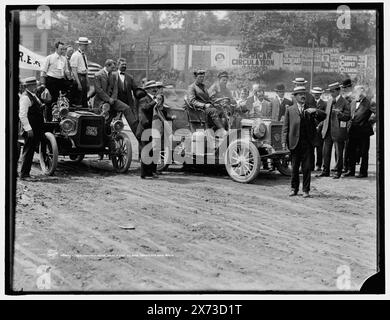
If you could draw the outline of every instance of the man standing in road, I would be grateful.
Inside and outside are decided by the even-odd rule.
[[[41,102],[36,94],[38,82],[35,77],[30,77],[23,80],[22,83],[25,89],[20,98],[19,103],[19,117],[23,131],[22,135],[25,141],[23,149],[21,172],[20,177],[22,180],[31,178],[30,173],[35,150],[42,140],[44,119],[42,113]]]
[[[322,138],[324,139],[323,158],[323,171],[318,177],[330,176],[330,164],[331,160],[332,146],[335,145],[336,163],[336,171],[334,177],[332,178],[337,179],[341,177],[343,166],[343,156],[344,144],[347,137],[347,123],[350,119],[350,107],[347,101],[341,96],[340,92],[341,86],[339,82],[336,82],[329,85],[327,90],[330,91],[332,98],[327,102],[326,113],[326,118],[323,123],[322,132]]]
[[[291,152],[292,167],[291,188],[290,196],[294,196],[298,194],[299,186],[299,169],[302,164],[303,182],[303,197],[309,197],[311,176],[311,165],[316,126],[316,121],[322,121],[325,117],[325,112],[319,109],[313,108],[309,108],[306,104],[306,88],[302,86],[300,87],[295,87],[293,92],[295,103],[286,110],[282,132],[282,144],[284,149],[288,148]]]
[[[314,171],[321,171],[322,169],[323,155],[323,140],[321,132],[323,123],[316,120],[316,135],[315,139],[313,156],[312,163],[312,170],[314,170],[314,165],[316,166]],[[321,94],[322,96],[323,92],[322,88],[318,87],[314,87],[311,91],[315,100],[316,106],[316,108],[321,110],[325,112],[326,110],[326,103],[325,101],[321,99]]]
[[[306,95],[306,99],[305,97],[306,102],[305,102],[307,106],[312,107],[310,108],[315,108],[316,106],[314,98],[307,90]],[[292,82],[294,83],[295,87],[304,86],[305,88],[308,81],[303,78],[295,78]]]
[[[86,53],[88,46],[91,42],[88,38],[84,37],[80,37],[76,42],[79,46],[78,50],[74,52],[70,60],[70,65],[72,69],[72,73],[76,83],[77,89],[75,91],[74,104],[81,106],[84,108],[88,107],[87,101],[87,97],[89,89],[88,70],[88,61],[86,55]]]

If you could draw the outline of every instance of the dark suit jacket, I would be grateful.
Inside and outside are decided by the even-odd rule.
[[[340,97],[334,106],[331,113],[330,112],[331,107],[333,99],[329,99],[327,103],[326,112],[326,118],[323,123],[322,133],[322,137],[325,138],[329,125],[329,119],[331,119],[330,135],[333,141],[338,142],[342,142],[346,140],[347,136],[347,121],[349,121],[351,117],[350,114],[350,107],[347,101],[341,95]],[[340,113],[337,114],[336,109],[340,110]]]
[[[365,136],[370,136],[374,134],[373,130],[372,125],[376,120],[376,107],[375,103],[370,102],[367,98],[363,98],[357,110],[356,108],[356,100],[352,100],[351,105],[351,119],[348,125],[349,136],[359,137],[360,136],[364,137]]]
[[[316,120],[316,125],[318,129],[316,131],[315,142],[315,146],[322,146],[322,142],[323,138],[322,137],[322,133],[323,121],[320,121]],[[327,102],[321,99],[318,102],[318,104],[315,100],[316,104],[316,108],[325,112],[326,112]]]
[[[191,106],[198,108],[204,108],[206,104],[210,102],[210,98],[208,92],[204,86],[203,84],[199,85],[194,82],[188,88],[188,93],[187,91],[188,97],[188,102],[189,102]]]
[[[116,77],[115,77],[112,72],[109,78],[104,69],[95,74],[95,91],[96,93],[94,99],[94,108],[98,108],[104,103],[108,103],[110,97],[115,100],[117,99],[118,90],[116,81]]]
[[[292,105],[293,104],[292,101],[286,98],[284,98],[280,104],[279,97],[275,97],[271,102],[272,110],[272,120],[279,121],[280,121],[282,115],[284,115],[287,107]]]
[[[134,103],[133,92],[137,87],[134,80],[133,79],[129,74],[125,73],[124,76],[125,97],[119,97],[119,93],[121,90],[120,85],[121,87],[121,80],[119,77],[119,72],[117,71],[113,73],[116,78],[117,78],[118,90],[118,98],[122,98],[121,101],[127,104],[131,107],[133,107]]]
[[[314,146],[315,140],[316,127],[315,122],[316,120],[320,121],[325,118],[326,115],[324,111],[317,109],[316,113],[309,114],[308,112],[304,112],[303,118],[301,118],[296,101],[293,105],[286,109],[282,131],[282,143],[286,143],[290,150],[294,150],[298,144],[300,136],[300,129],[301,121],[305,121],[306,130],[307,130],[310,143]],[[305,110],[309,107],[305,105],[304,108]]]
[[[139,120],[138,126],[136,132],[136,136],[139,141],[140,141],[142,134],[144,130],[152,128],[153,114],[153,110],[156,103],[149,95],[147,95],[138,100]]]

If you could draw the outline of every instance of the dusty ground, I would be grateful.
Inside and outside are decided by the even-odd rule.
[[[365,179],[349,178],[334,180],[330,178],[312,178],[312,198],[288,197],[289,179],[277,173],[262,172],[254,184],[245,185],[234,182],[224,173],[183,172],[178,166],[161,175],[160,180],[140,180],[139,175],[139,162],[134,160],[127,174],[115,174],[109,160],[99,161],[91,157],[79,164],[61,161],[54,177],[43,177],[37,182],[18,181],[17,192],[16,233],[14,264],[14,289],[28,291],[42,287],[42,279],[49,275],[51,280],[46,286],[52,290],[101,290],[130,291],[147,290],[337,290],[338,267],[343,266],[351,271],[351,289],[359,289],[366,278],[376,271],[376,206],[375,137],[373,137],[370,155],[369,177]],[[40,175],[37,159],[31,174]],[[136,229],[123,229],[132,226]]]

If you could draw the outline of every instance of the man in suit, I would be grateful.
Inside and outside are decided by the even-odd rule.
[[[130,112],[131,116],[129,125],[133,133],[135,134],[138,124],[139,119],[138,118],[138,110],[136,105],[134,101],[134,91],[137,87],[133,79],[129,74],[125,72],[127,68],[127,63],[125,59],[121,58],[117,60],[117,65],[118,71],[114,73],[117,78],[118,92],[118,99],[130,107]]]
[[[205,76],[205,70],[197,70],[194,72],[195,80],[188,88],[188,102],[192,107],[205,110],[208,124],[209,128],[215,127],[222,134],[220,135],[225,135],[226,133],[223,123],[218,110],[212,106],[210,98],[208,92],[203,84]]]
[[[323,171],[318,177],[330,176],[330,166],[332,149],[333,145],[335,146],[336,160],[336,171],[334,177],[332,178],[337,179],[341,177],[343,166],[343,156],[344,144],[347,137],[347,123],[350,119],[350,108],[347,101],[341,96],[340,92],[341,86],[339,82],[336,82],[329,85],[327,90],[330,91],[332,98],[327,102],[326,113],[326,118],[323,123],[322,132],[322,138],[324,139],[323,156]]]
[[[323,157],[322,153],[323,147],[323,137],[322,139],[321,131],[323,123],[316,120],[316,133],[314,146],[314,150],[312,162],[312,170],[314,170],[314,165],[316,166],[315,171],[321,171],[322,167]],[[322,88],[318,87],[314,87],[311,91],[315,100],[316,106],[316,108],[321,110],[325,112],[326,110],[326,105],[327,105],[325,101],[321,99],[321,96],[323,92]]]
[[[248,111],[248,115],[253,116],[258,116],[262,118],[265,118],[270,119],[272,116],[272,109],[271,102],[265,99],[265,95],[264,90],[260,88],[256,88],[253,93],[253,95],[248,98],[247,105]]]
[[[287,107],[292,105],[292,101],[284,97],[285,95],[285,88],[284,84],[280,83],[281,84],[277,84],[276,89],[275,87],[276,97],[271,101],[272,115],[272,119],[276,121],[282,121]]]
[[[341,89],[342,87],[342,93],[341,93],[343,97],[348,103],[350,105],[352,101],[352,90],[353,92],[352,82],[350,78],[347,78],[342,81]],[[348,163],[349,163],[347,150],[348,148],[348,135],[344,146],[343,171],[344,173],[348,171]],[[360,158],[360,155],[359,157],[356,158]]]
[[[286,109],[282,133],[282,144],[284,149],[288,148],[291,152],[292,169],[291,186],[291,191],[289,195],[293,196],[297,195],[299,188],[299,169],[302,164],[303,182],[303,193],[305,198],[309,197],[311,174],[311,165],[316,126],[316,120],[321,122],[325,117],[325,112],[319,109],[313,108],[309,108],[306,104],[306,88],[303,86],[299,87],[295,87],[293,93],[295,100],[293,105]]]
[[[139,120],[136,132],[136,137],[140,143],[141,157],[141,172],[140,174],[142,179],[149,177],[157,178],[156,169],[156,162],[154,161],[152,138],[152,129],[154,109],[157,104],[156,96],[163,85],[152,80],[146,82],[143,88],[145,92],[141,96],[138,100]],[[139,90],[143,89],[136,89]]]
[[[307,91],[306,93],[305,102],[309,107],[314,108],[316,107],[315,101],[313,96]],[[293,82],[295,87],[299,87],[302,86],[306,87],[306,85],[308,81],[303,78],[296,78],[291,82]],[[294,101],[294,96],[293,98],[293,103]]]
[[[357,154],[357,150],[360,150],[361,159],[360,172],[357,177],[362,178],[367,177],[368,171],[369,148],[370,144],[370,136],[374,134],[372,125],[376,120],[376,106],[366,96],[366,88],[360,85],[355,87],[354,92],[354,96],[357,97],[356,100],[352,100],[351,105],[351,120],[348,124],[348,137],[349,139],[347,152],[348,158],[348,171],[344,175],[344,177],[355,176],[355,171]]]
[[[126,119],[129,125],[134,123],[134,117],[135,117],[130,108],[130,106],[124,103],[118,99],[118,83],[117,85],[118,77],[113,72],[115,69],[115,62],[110,59],[106,60],[104,68],[95,74],[95,90],[96,94],[94,98],[94,109],[101,110],[101,115],[103,115],[107,121],[109,117],[109,111],[114,110],[118,112],[122,112]]]

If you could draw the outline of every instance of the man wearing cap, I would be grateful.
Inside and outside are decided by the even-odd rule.
[[[52,98],[51,102],[56,103],[59,96],[59,92],[62,91],[64,94],[67,89],[65,81],[65,75],[69,72],[67,62],[65,56],[64,56],[66,48],[63,42],[59,41],[55,43],[55,52],[47,56],[43,64],[41,71],[41,84],[45,85],[49,91]],[[47,107],[47,120],[50,121],[52,116],[51,107],[49,104]]]
[[[204,109],[206,113],[208,125],[211,127],[215,125],[219,129],[225,130],[221,119],[218,110],[212,106],[210,97],[203,83],[205,76],[205,70],[198,70],[194,72],[195,80],[188,88],[188,101],[190,105],[196,108]]]
[[[322,132],[322,138],[324,139],[323,156],[323,170],[319,177],[330,176],[330,164],[331,160],[332,146],[335,145],[336,163],[336,171],[333,178],[337,179],[341,177],[343,166],[343,156],[344,144],[347,137],[347,123],[350,119],[350,108],[348,102],[340,95],[341,86],[339,82],[336,82],[329,85],[327,89],[331,94],[332,98],[328,100],[326,110],[326,117],[323,123]]]
[[[341,93],[345,100],[346,99],[349,105],[351,105],[352,99],[352,95],[353,89],[352,82],[350,78],[347,78],[342,81],[341,88],[342,88]],[[347,172],[348,170],[348,162],[349,164],[347,148],[348,150],[348,135],[344,146],[343,172]],[[359,152],[357,149],[357,155],[356,159],[360,159]]]
[[[118,87],[117,92],[118,90],[118,100],[129,106],[129,110],[131,115],[129,118],[129,125],[133,133],[135,133],[137,129],[138,123],[138,110],[133,97],[134,91],[137,87],[133,78],[126,72],[127,66],[127,61],[123,58],[118,58],[117,65],[118,71],[114,72],[115,77],[118,77],[116,82]]]
[[[306,95],[306,101],[305,103],[309,106],[313,108],[315,108],[315,103],[314,98],[307,90]],[[308,81],[303,78],[295,78],[292,82],[294,83],[295,87],[304,86],[305,88]]]
[[[358,177],[363,178],[368,176],[368,162],[369,156],[370,136],[374,134],[372,126],[376,119],[376,108],[375,103],[372,103],[366,96],[366,88],[361,85],[355,87],[354,91],[354,96],[356,96],[356,100],[352,100],[351,105],[351,120],[348,124],[348,135],[349,141],[347,146],[348,164],[348,171],[344,175],[344,177],[355,176],[355,171],[357,155],[357,150],[360,150],[361,160],[360,171]]]
[[[312,162],[312,170],[314,170],[314,165],[316,166],[315,170],[317,171],[321,171],[322,169],[323,155],[323,140],[321,132],[323,123],[316,120],[316,133],[314,146],[314,150]],[[325,112],[326,110],[326,103],[325,101],[321,99],[321,94],[322,95],[324,91],[319,87],[314,87],[311,91],[312,94],[315,100],[316,106],[316,108],[321,110]]]
[[[281,121],[283,116],[285,115],[286,108],[292,105],[292,101],[284,97],[285,95],[285,88],[284,84],[281,83],[276,85],[275,91],[276,93],[276,97],[271,101],[272,111],[272,119],[276,121]]]
[[[36,148],[42,140],[43,128],[44,120],[42,112],[42,104],[36,94],[38,82],[35,77],[30,77],[23,80],[22,83],[25,89],[19,100],[19,117],[23,130],[22,134],[25,141],[23,149],[21,172],[20,177],[24,179],[30,178],[30,174],[34,153]]]
[[[230,98],[232,103],[234,101],[233,97],[230,91],[227,87],[228,77],[228,73],[225,71],[223,71],[218,73],[217,78],[218,76],[218,81],[213,84],[208,90],[209,98],[213,101],[217,99],[226,97]]]
[[[87,101],[87,97],[89,88],[88,71],[88,62],[86,55],[86,51],[88,46],[91,42],[88,38],[84,37],[80,37],[76,42],[79,46],[78,50],[74,52],[70,60],[70,65],[72,69],[73,76],[74,76],[77,88],[76,94],[74,98],[74,102],[76,105],[80,105],[84,108],[88,107]]]
[[[299,188],[299,169],[302,164],[303,182],[303,188],[304,198],[309,197],[311,174],[311,166],[316,126],[316,120],[321,122],[325,117],[325,112],[319,109],[311,108],[306,105],[306,90],[304,86],[295,87],[293,93],[295,100],[293,105],[286,109],[282,133],[282,144],[284,149],[288,148],[291,152],[292,167],[291,188],[290,196],[294,196],[297,195]]]

